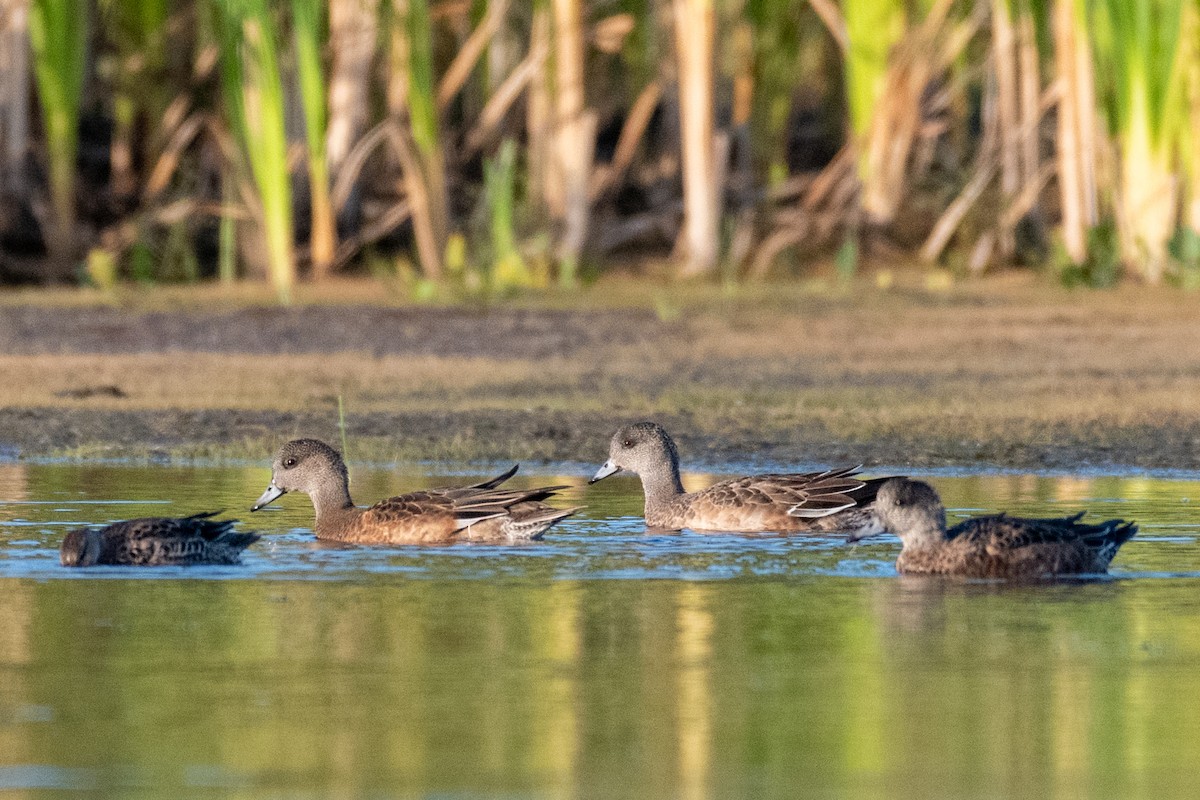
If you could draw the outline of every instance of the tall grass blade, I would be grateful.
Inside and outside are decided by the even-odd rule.
[[[257,191],[259,217],[265,241],[269,275],[282,303],[289,303],[295,280],[291,194],[284,114],[284,99],[279,64],[276,25],[265,0],[219,0],[218,9],[221,13],[221,42],[222,78],[226,104],[242,145]]]
[[[62,269],[75,252],[75,218],[76,155],[78,150],[80,109],[88,48],[91,11],[74,0],[33,0],[30,10],[29,26],[39,100],[43,116],[49,165],[50,188],[55,230],[45,237],[52,256]]]
[[[437,280],[442,276],[442,262],[448,236],[448,207],[444,155],[442,147],[434,68],[432,32],[428,0],[397,0],[396,5],[405,38],[403,44],[408,55],[407,68],[409,83],[407,99],[410,127],[420,171],[418,193],[423,195],[423,204],[414,199],[414,222],[424,230],[418,230],[418,255],[426,278]],[[417,176],[409,175],[410,194]]]
[[[330,195],[330,180],[326,144],[328,128],[327,93],[320,47],[324,38],[321,21],[325,4],[319,0],[292,0],[293,28],[297,70],[305,122],[311,211],[310,246],[314,278],[319,279],[327,275],[333,262],[337,245],[335,217]]]
[[[534,284],[532,273],[518,250],[514,216],[516,183],[516,145],[512,139],[504,139],[495,158],[484,161],[485,193],[489,214],[490,247],[492,262],[491,276],[493,287],[500,289],[530,286]]]
[[[1172,135],[1179,123],[1183,108],[1179,93],[1180,77],[1175,65],[1180,50],[1183,0],[1104,0],[1102,24],[1097,26],[1097,46],[1113,80],[1113,120],[1121,161],[1118,191],[1118,218],[1123,260],[1143,279],[1154,284],[1162,278],[1167,265],[1168,245],[1177,225],[1178,182],[1176,178]]]
[[[881,178],[878,167],[871,160],[868,140],[874,127],[877,110],[884,101],[883,93],[889,71],[889,59],[893,50],[903,37],[906,29],[906,14],[904,0],[845,0],[842,4],[847,41],[845,65],[845,87],[851,130],[857,146],[857,168],[862,190],[864,208],[870,221],[888,221],[887,203],[876,199],[880,193],[877,186]]]

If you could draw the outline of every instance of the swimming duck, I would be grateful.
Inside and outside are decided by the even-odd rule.
[[[969,519],[947,530],[945,509],[936,491],[925,482],[899,478],[886,482],[876,495],[875,511],[884,527],[902,540],[903,547],[895,566],[902,573],[946,574],[980,578],[1039,578],[1060,575],[1104,573],[1120,547],[1137,533],[1137,525],[1117,518],[1091,525],[1080,521],[1085,512],[1063,518],[1020,518],[1003,514]]]
[[[609,458],[589,482],[594,483],[623,470],[640,476],[645,496],[644,513],[646,524],[651,528],[739,532],[819,532],[838,531],[883,532],[869,508],[879,486],[887,478],[863,480],[856,477],[858,466],[810,473],[763,474],[726,480],[696,492],[685,492],[680,481],[678,448],[664,429],[655,422],[641,422],[622,427],[610,439]]]
[[[502,489],[498,487],[517,471],[517,466],[488,481],[470,486],[421,490],[383,500],[368,508],[356,508],[350,496],[348,470],[339,452],[317,439],[297,439],[284,444],[273,461],[271,483],[250,510],[257,511],[288,492],[298,491],[309,495],[316,513],[315,530],[318,539],[367,544],[400,544],[446,542],[459,540],[490,541],[539,540],[554,523],[580,510],[576,508],[559,509],[540,502],[567,486],[555,486],[526,489]]]
[[[209,518],[220,512],[208,512],[181,518],[142,518],[114,523],[101,529],[80,528],[67,533],[60,547],[60,561],[63,566],[82,567],[97,565],[227,565],[239,563],[241,552],[261,537],[255,533],[237,533],[233,529],[234,520],[215,521]]]

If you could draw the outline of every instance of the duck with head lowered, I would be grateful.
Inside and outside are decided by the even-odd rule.
[[[214,520],[210,518],[221,512],[206,512],[182,518],[152,517],[117,522],[100,529],[82,528],[68,532],[60,546],[60,559],[63,566],[84,567],[99,565],[156,566],[231,565],[240,563],[241,552],[260,538],[256,533],[239,533],[233,529],[235,520]]]
[[[857,477],[858,466],[817,472],[760,474],[723,481],[696,492],[685,492],[680,479],[679,458],[674,441],[657,422],[641,422],[621,427],[610,440],[609,458],[591,480],[591,484],[624,470],[639,475],[645,495],[644,516],[648,527],[675,530],[686,528],[699,531],[749,532],[855,532],[870,533],[882,531],[869,506],[884,479],[861,479]]]
[[[517,472],[517,466],[491,480],[469,486],[421,490],[385,499],[367,508],[356,508],[349,494],[349,473],[339,452],[317,439],[297,439],[284,444],[273,461],[271,483],[250,510],[257,511],[289,492],[302,492],[310,496],[316,514],[315,533],[319,539],[354,543],[385,544],[441,543],[464,540],[502,542],[540,539],[553,524],[579,510],[553,507],[541,502],[567,486],[553,486],[530,489],[504,489],[499,486]]]
[[[895,566],[900,573],[955,575],[976,578],[1034,579],[1066,575],[1103,574],[1121,546],[1137,533],[1137,525],[1117,518],[1089,525],[1081,521],[1084,512],[1060,518],[1024,518],[1001,514],[968,519],[947,530],[945,509],[934,487],[921,481],[896,478],[885,483],[878,492],[874,507],[884,528],[901,539],[902,549]]]

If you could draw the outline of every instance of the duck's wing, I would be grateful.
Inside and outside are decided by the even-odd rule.
[[[453,489],[416,491],[383,500],[366,510],[365,514],[369,519],[368,524],[397,525],[414,524],[425,521],[451,521],[452,529],[456,531],[482,521],[506,515],[510,506],[524,501],[545,499],[566,486],[554,486],[523,490],[509,490],[494,488],[461,487]]]
[[[257,534],[235,532],[233,526],[236,520],[211,520],[219,511],[198,514],[183,518],[156,517],[135,519],[110,525],[101,532],[105,540],[104,550],[119,561],[136,564],[176,564],[202,562],[212,559],[224,562],[237,558],[235,554],[261,538]]]
[[[214,541],[230,531],[236,520],[213,520],[209,518],[221,512],[216,511],[198,514],[182,518],[157,517],[136,519],[115,523],[103,529],[102,533],[106,539],[122,539],[132,542],[150,539],[163,540],[180,540],[195,539],[203,541]]]
[[[861,501],[854,496],[866,487],[867,483],[855,477],[859,466],[807,473],[771,473],[734,479],[716,484],[698,493],[709,503],[718,508],[751,507],[784,507],[790,516],[806,518],[820,518],[854,507]]]
[[[1072,544],[1081,542],[1094,551],[1114,551],[1136,534],[1136,524],[1118,519],[1107,520],[1096,524],[1082,523],[1082,512],[1073,516],[1057,518],[1030,518],[1014,517],[1004,514],[970,519],[950,529],[947,534],[949,539],[960,539],[981,545],[992,551],[1009,550],[1044,544]]]

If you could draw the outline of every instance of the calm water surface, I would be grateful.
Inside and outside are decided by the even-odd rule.
[[[838,538],[647,533],[640,521],[641,489],[627,478],[568,493],[590,507],[538,545],[350,548],[316,545],[307,498],[287,495],[275,511],[244,514],[270,477],[265,469],[0,465],[0,796],[67,795],[305,797],[329,796],[542,797],[1197,797],[1200,786],[1200,481],[1134,477],[940,476],[931,478],[955,516],[1002,509],[1024,514],[1065,514],[1080,509],[1138,520],[1143,532],[1118,554],[1111,581],[1019,586],[896,577],[894,538],[848,547]],[[179,514],[224,507],[266,535],[239,567],[65,570],[57,565],[57,543],[70,526],[148,515]],[[472,477],[357,469],[354,490],[360,501]],[[541,467],[524,484],[582,480]],[[698,487],[714,477],[693,474],[684,483]]]

